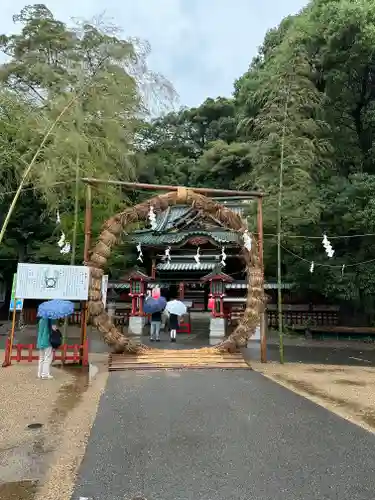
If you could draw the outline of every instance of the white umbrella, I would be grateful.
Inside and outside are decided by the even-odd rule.
[[[165,310],[170,314],[174,314],[178,316],[182,316],[187,313],[187,309],[184,303],[178,300],[172,300],[167,303]]]

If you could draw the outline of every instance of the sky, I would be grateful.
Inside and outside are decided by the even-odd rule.
[[[233,89],[233,82],[245,72],[263,39],[267,30],[278,25],[285,16],[296,13],[307,4],[307,0],[105,0],[50,0],[44,2],[59,20],[67,22],[72,18],[87,19],[103,14],[123,30],[124,37],[135,36],[148,41],[151,45],[152,50],[148,60],[150,69],[161,74],[171,82],[178,95],[178,104],[182,106],[197,106],[208,97],[231,96]],[[1,0],[0,33],[10,34],[20,29],[12,22],[12,15],[17,13],[30,2],[23,0]]]

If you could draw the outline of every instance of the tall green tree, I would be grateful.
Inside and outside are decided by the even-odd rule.
[[[63,217],[63,224],[70,240],[73,225],[71,216],[75,207],[74,196],[79,193],[78,208],[83,206],[84,191],[82,185],[77,192],[74,186],[76,177],[92,177],[128,180],[135,179],[135,134],[140,118],[147,116],[149,106],[173,96],[173,90],[168,83],[148,70],[146,62],[148,50],[137,41],[121,38],[115,30],[96,22],[89,22],[74,26],[69,26],[55,18],[45,5],[38,4],[25,7],[13,20],[23,26],[19,34],[0,37],[0,48],[7,57],[7,62],[0,67],[0,105],[8,129],[15,124],[8,111],[17,108],[18,123],[6,145],[3,140],[2,155],[7,161],[15,181],[21,178],[47,131],[51,131],[27,179],[45,199],[50,210],[59,209]],[[112,187],[95,191],[95,201],[101,208],[101,219],[115,210],[125,201],[120,191]],[[149,101],[150,89],[153,101]]]

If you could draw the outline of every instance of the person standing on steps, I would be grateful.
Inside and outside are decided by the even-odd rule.
[[[151,317],[150,336],[150,340],[153,341],[160,342],[160,333],[162,318],[162,311],[159,311],[152,313]]]
[[[172,342],[176,342],[176,334],[179,327],[179,318],[176,314],[170,313],[169,316],[170,336],[170,341]]]
[[[174,298],[168,302],[165,309],[169,316],[170,336],[171,342],[176,342],[176,334],[179,327],[179,323],[180,317],[187,313],[187,309],[183,302],[175,298]]]
[[[43,379],[53,379],[53,377],[50,373],[50,368],[52,363],[53,355],[53,349],[51,343],[51,336],[52,330],[56,330],[57,327],[54,321],[50,319],[42,317],[39,321],[38,325],[37,342],[37,349],[39,349],[38,376],[38,378]]]

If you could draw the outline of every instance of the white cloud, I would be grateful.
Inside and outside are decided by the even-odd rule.
[[[104,2],[97,0],[88,0],[81,2],[70,0],[52,0],[46,3],[57,17],[65,21],[72,17],[83,17],[89,19],[105,10],[106,16],[113,18],[115,23],[123,29],[126,36],[138,36],[151,42],[152,50],[150,64],[153,70],[161,73],[170,80],[179,94],[181,105],[197,105],[208,96],[231,95],[234,79],[239,77],[247,68],[258,47],[262,42],[265,32],[279,23],[285,16],[296,12],[306,4],[306,0],[232,0],[122,0],[108,0]],[[11,32],[13,28],[11,20],[12,14],[16,13],[26,4],[21,0],[3,0],[0,24],[0,32]]]

